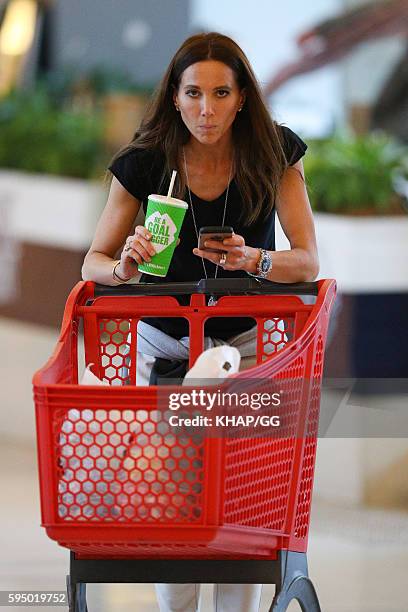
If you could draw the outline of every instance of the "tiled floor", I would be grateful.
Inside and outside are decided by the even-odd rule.
[[[37,469],[33,438],[34,424],[30,380],[33,370],[45,361],[55,340],[55,333],[27,326],[12,330],[8,322],[0,321],[0,344],[8,358],[3,370],[1,396],[0,461],[1,494],[0,517],[1,541],[0,574],[0,590],[20,589],[25,590],[64,590],[68,565],[68,552],[48,539],[40,524]],[[316,498],[314,501],[308,555],[310,575],[316,585],[323,612],[408,612],[408,514],[359,509],[325,503]],[[153,612],[158,610],[152,585],[90,585],[88,595],[90,612]],[[273,586],[266,586],[263,592],[261,612],[266,612],[273,596]],[[211,612],[211,587],[205,584],[202,612]],[[300,611],[300,607],[295,603],[289,608],[290,612]],[[12,607],[15,611],[26,608]]]

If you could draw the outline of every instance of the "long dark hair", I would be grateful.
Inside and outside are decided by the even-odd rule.
[[[161,152],[166,160],[160,186],[162,190],[173,168],[178,170],[177,179],[173,195],[181,198],[185,197],[186,179],[180,160],[181,148],[189,141],[190,133],[176,109],[173,102],[174,91],[178,89],[183,71],[194,63],[207,60],[218,60],[231,68],[235,75],[240,91],[245,87],[246,99],[241,112],[237,114],[232,129],[235,169],[235,180],[241,194],[243,205],[241,220],[247,226],[270,213],[274,206],[283,172],[288,166],[282,145],[283,137],[279,125],[272,119],[264,101],[259,85],[248,60],[241,48],[230,38],[219,33],[213,32],[193,35],[184,42],[173,57],[147,109],[140,126],[130,143],[116,154],[113,161],[130,151],[137,149],[149,149]]]

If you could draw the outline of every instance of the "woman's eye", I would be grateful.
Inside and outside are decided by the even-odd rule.
[[[198,93],[198,91],[196,90],[188,90],[187,89],[186,94],[192,97],[197,97]]]
[[[226,97],[229,93],[229,91],[227,90],[218,90],[218,92],[217,93],[219,97]]]

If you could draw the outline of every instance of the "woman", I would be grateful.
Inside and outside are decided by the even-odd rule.
[[[139,129],[130,144],[116,155],[109,168],[113,176],[108,200],[83,266],[83,278],[109,285],[131,282],[191,281],[206,277],[245,277],[250,274],[281,282],[311,281],[318,275],[318,261],[313,220],[306,190],[301,159],[307,148],[301,139],[288,128],[279,126],[270,117],[252,69],[244,53],[234,41],[218,33],[193,35],[183,43],[172,60]],[[141,204],[145,210],[149,193],[166,193],[173,168],[178,170],[174,196],[186,200],[189,206],[166,279],[139,274],[137,265],[149,260],[154,253],[150,232],[140,225],[131,231]],[[207,322],[205,334],[213,343],[224,342],[236,345],[244,357],[255,353],[255,335],[252,318],[217,319]],[[138,332],[153,350],[140,356],[145,369],[154,362],[162,340],[178,342],[188,335],[187,323],[180,319],[152,319]],[[251,611],[259,609],[260,585],[217,585],[217,610]],[[198,590],[195,585],[157,585],[160,610],[195,610]],[[228,224],[234,228],[233,236],[223,241],[223,254],[197,249],[199,227]],[[274,225],[276,212],[290,244],[290,250],[275,252]],[[206,248],[217,248],[220,244],[208,241]],[[120,259],[113,259],[120,249]]]

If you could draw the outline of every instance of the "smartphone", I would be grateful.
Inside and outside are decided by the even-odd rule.
[[[206,227],[201,227],[199,231],[198,248],[210,252],[219,253],[226,252],[222,248],[218,249],[209,248],[204,246],[204,243],[208,240],[210,240],[222,242],[224,239],[229,238],[233,235],[233,228],[229,226],[204,226]]]

